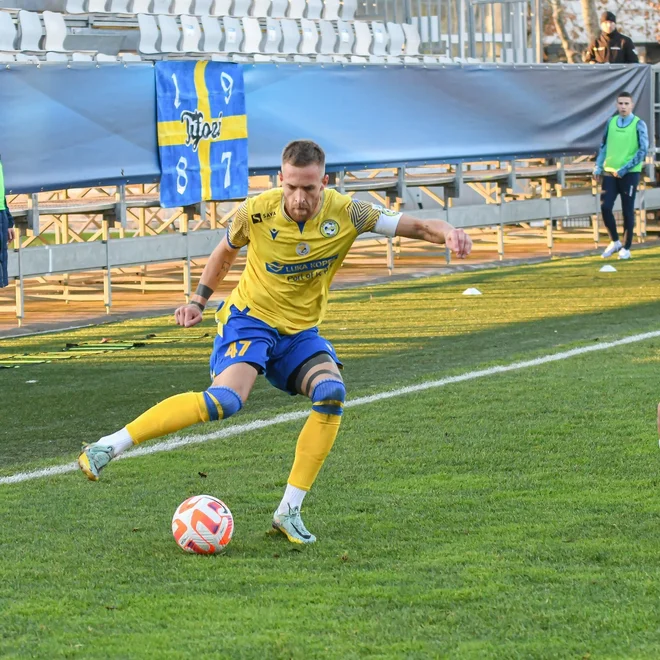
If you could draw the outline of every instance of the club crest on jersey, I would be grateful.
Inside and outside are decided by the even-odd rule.
[[[326,238],[331,238],[337,235],[339,231],[339,224],[334,220],[327,220],[321,223],[320,230],[321,234]]]
[[[310,245],[308,243],[304,242],[300,242],[296,247],[296,253],[300,256],[306,256],[310,253],[311,249]]]

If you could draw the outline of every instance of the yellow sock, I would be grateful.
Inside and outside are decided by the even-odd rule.
[[[126,426],[134,444],[138,444],[147,440],[159,437],[179,430],[200,422],[209,422],[209,416],[203,393],[188,392],[170,397],[155,405]]]
[[[295,460],[288,481],[291,486],[308,491],[314,482],[324,462],[332,447],[338,432],[341,419],[341,416],[321,413],[312,411],[299,436],[296,448]]]

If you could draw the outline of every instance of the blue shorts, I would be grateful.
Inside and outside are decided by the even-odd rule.
[[[291,335],[283,335],[266,323],[249,315],[232,305],[228,318],[222,326],[222,334],[216,336],[210,362],[211,380],[232,364],[241,363],[252,363],[261,373],[265,373],[267,380],[277,388],[293,395],[298,393],[287,386],[296,369],[312,357],[320,353],[328,353],[338,366],[342,366],[331,343],[319,335],[316,327]]]

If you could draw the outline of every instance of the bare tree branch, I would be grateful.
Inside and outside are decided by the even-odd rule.
[[[577,63],[579,59],[573,43],[568,34],[565,21],[563,4],[561,0],[550,0],[550,4],[552,9],[552,16],[554,25],[566,55],[567,62],[572,63]]]

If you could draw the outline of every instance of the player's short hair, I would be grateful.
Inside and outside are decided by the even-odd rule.
[[[630,98],[632,101],[632,96],[629,92],[625,91],[618,93],[617,99],[624,97],[625,98]]]
[[[286,145],[282,154],[282,164],[288,163],[296,167],[305,167],[312,164],[318,164],[323,170],[325,167],[325,154],[322,148],[317,144],[310,140],[295,140]]]

